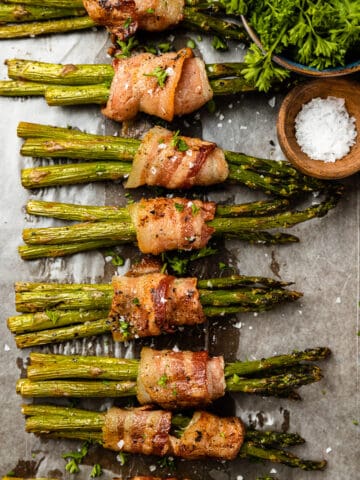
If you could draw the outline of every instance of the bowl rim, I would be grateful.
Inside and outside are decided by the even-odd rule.
[[[360,90],[360,84],[354,80],[344,79],[324,78],[322,79],[314,79],[293,88],[286,96],[281,104],[277,119],[277,134],[280,145],[286,158],[301,172],[314,177],[322,179],[334,180],[347,177],[360,171],[360,114],[355,117],[356,125],[357,135],[355,144],[350,149],[349,153],[334,162],[328,162],[312,159],[305,153],[301,149],[296,140],[294,131],[295,131],[294,121],[302,106],[307,103],[312,99],[318,97],[337,96],[345,99],[345,103],[349,103],[349,98],[356,98],[356,101],[351,100],[351,104],[356,104],[356,108],[360,113],[360,96],[355,93]],[[327,92],[329,86],[336,90],[342,92],[338,95]],[[355,88],[355,92],[344,96],[344,91],[352,92]],[[291,115],[288,114],[291,108]],[[292,108],[295,104],[297,108]]]
[[[360,71],[360,60],[351,63],[343,66],[329,68],[323,70],[319,70],[314,67],[304,65],[279,55],[271,55],[274,62],[287,69],[306,76],[315,77],[328,77],[345,76]],[[256,32],[251,26],[244,15],[241,15],[241,20],[246,31],[255,44],[265,53],[266,52]]]

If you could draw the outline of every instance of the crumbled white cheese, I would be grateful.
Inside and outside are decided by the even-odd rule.
[[[118,446],[121,451],[124,446],[124,442],[125,443],[123,439],[122,439],[117,443],[117,447]]]
[[[318,97],[313,99],[302,107],[295,120],[295,135],[301,150],[314,160],[320,160],[326,162],[334,162],[343,157],[348,153],[355,142],[357,135],[354,117],[350,117],[345,105],[345,99],[330,96],[324,99]]]
[[[149,468],[150,472],[154,472],[156,469],[157,468],[156,465],[150,465]]]
[[[337,297],[335,301],[336,304],[340,304],[341,302],[341,297]]]
[[[4,351],[6,352],[10,351],[10,346],[7,344],[5,344],[4,347]]]
[[[331,446],[330,448],[329,446],[326,450],[326,453],[330,453],[332,450]]]

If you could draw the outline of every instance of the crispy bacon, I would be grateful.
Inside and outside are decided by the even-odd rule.
[[[117,36],[121,39],[125,39],[139,28],[148,31],[162,31],[179,23],[183,18],[184,0],[145,0],[83,0],[84,6],[88,14],[97,24],[106,26],[108,30]]]
[[[109,99],[102,111],[104,115],[114,120],[123,121],[134,118],[139,111],[154,115],[171,122],[175,115],[181,115],[189,113],[199,108],[212,98],[212,92],[202,60],[192,61],[193,51],[187,47],[179,51],[156,56],[150,53],[143,53],[129,58],[115,59],[113,63],[114,71],[114,78],[111,85]],[[159,72],[165,76],[163,83],[158,78]]]
[[[135,276],[113,277],[114,292],[111,310],[109,316],[112,322],[112,333],[115,341],[121,341],[134,337],[156,336],[166,332],[171,334],[177,326],[198,324],[205,322],[205,316],[199,298],[199,294],[196,286],[197,278],[186,278],[178,279],[172,276],[160,273],[151,273],[141,276]],[[125,324],[126,328],[122,328]]]
[[[175,352],[171,350],[165,350],[159,351],[144,347],[141,352],[141,356],[137,381],[138,399],[141,404],[155,403],[164,408],[186,408],[204,406],[225,394],[224,364],[223,357],[215,357],[211,359],[206,351],[196,352]]]
[[[244,440],[245,430],[243,423],[236,417],[221,418],[204,411],[199,411],[194,413],[191,421],[179,439],[171,436],[172,453],[176,456],[188,459],[197,459],[209,457],[225,460],[234,460],[238,454]]]
[[[122,451],[126,452],[158,455],[162,456],[167,454],[169,447],[169,434],[171,426],[171,413],[166,411],[152,410],[146,407],[127,409],[113,408],[109,409],[105,417],[105,423],[103,429],[103,433],[104,447],[117,451]]]
[[[228,165],[225,159],[223,151],[213,143],[194,138],[184,137],[179,137],[180,142],[186,142],[182,149],[177,146],[178,141],[172,132],[164,128],[157,126],[147,132],[134,158],[132,170],[126,184],[126,188],[136,188],[142,185],[155,185],[173,189],[182,188],[189,188],[195,185],[207,186],[225,181],[228,175]]]
[[[190,201],[185,198],[170,198],[143,199],[139,202],[128,207],[131,218],[136,230],[138,246],[142,253],[147,253],[156,255],[169,250],[183,249],[185,250],[200,249],[205,247],[215,230],[206,224],[207,221],[211,221],[215,215],[215,204],[212,202],[204,202],[197,200]]]
[[[103,431],[104,448],[131,453],[142,453],[148,455],[158,455],[162,456],[170,454],[187,459],[198,459],[212,457],[221,460],[231,460],[237,457],[244,440],[245,428],[241,420],[235,417],[221,418],[209,413],[202,411],[195,412],[190,422],[179,438],[170,434],[172,414],[168,412],[144,407],[127,409],[113,408],[107,411]]]

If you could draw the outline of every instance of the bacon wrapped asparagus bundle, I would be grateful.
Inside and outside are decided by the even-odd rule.
[[[125,341],[135,338],[172,333],[179,327],[204,323],[205,318],[252,311],[265,311],[284,301],[293,301],[301,297],[301,293],[285,289],[289,284],[268,278],[234,275],[229,277],[200,280],[193,278],[178,278],[159,272],[158,265],[146,264],[122,277],[114,277],[113,285],[73,284],[17,283],[15,287],[16,293],[16,310],[24,314],[8,318],[8,327],[16,335],[15,340],[19,348],[64,341],[112,332],[115,341]]]
[[[139,112],[157,116],[167,121],[172,121],[175,116],[188,114],[195,111],[207,103],[215,95],[230,95],[242,92],[254,91],[254,87],[247,84],[241,73],[243,66],[238,63],[205,65],[201,59],[194,57],[193,52],[190,48],[184,48],[176,52],[172,52],[157,56],[151,53],[142,53],[129,58],[115,59],[112,65],[65,65],[15,59],[7,61],[9,77],[14,80],[0,82],[0,96],[44,96],[49,105],[107,104],[101,111],[109,118],[119,121],[131,120]]]
[[[258,215],[258,208],[264,206],[262,202],[258,202],[240,205],[218,206],[213,202],[205,202],[177,197],[167,198],[143,199],[124,208],[114,207],[96,207],[48,202],[33,201],[27,203],[27,213],[69,220],[82,220],[86,222],[64,227],[30,228],[23,230],[23,239],[26,245],[18,248],[22,258],[28,260],[44,257],[56,257],[99,248],[105,248],[123,243],[136,242],[142,253],[157,255],[166,251],[177,250],[191,250],[204,248],[212,237],[235,238],[253,243],[281,243],[298,241],[297,237],[281,233],[271,234],[263,229],[289,227],[316,217],[322,217],[337,204],[342,192],[341,188],[336,187],[324,201],[299,211],[290,210],[270,215],[263,215],[263,208]]]
[[[204,411],[196,411],[191,418],[173,414],[169,411],[153,410],[149,407],[143,407],[124,409],[114,407],[103,413],[79,409],[41,405],[23,405],[22,412],[26,417],[26,431],[48,437],[92,440],[101,443],[105,448],[119,452],[163,456],[170,455],[189,460],[212,458],[220,460],[232,460],[238,457],[267,460],[306,470],[323,470],[327,461],[316,461],[304,460],[281,448],[304,442],[297,434],[287,434],[275,432],[246,430],[242,421],[236,417],[222,418]]]
[[[329,356],[330,350],[326,348],[318,348],[252,361],[225,363],[223,357],[210,357],[206,351],[194,352],[189,351],[157,350],[145,347],[141,350],[140,361],[115,358],[61,355],[30,353],[30,364],[27,369],[27,378],[21,378],[17,383],[16,392],[25,397],[131,397],[136,395],[140,405],[155,404],[168,409],[198,408],[207,406],[228,392],[238,392],[299,398],[295,389],[322,379],[321,371],[317,366],[303,362],[323,360]]]
[[[207,186],[226,181],[243,184],[252,189],[261,190],[267,194],[286,197],[304,192],[323,191],[327,189],[329,184],[302,174],[286,162],[255,158],[243,154],[220,149],[215,143],[182,136],[159,126],[154,127],[147,132],[142,141],[135,139],[91,134],[72,129],[22,122],[18,126],[17,135],[25,140],[20,151],[23,156],[79,159],[91,161],[23,169],[21,176],[23,186],[30,189],[35,188],[127,178],[126,188],[134,188],[145,185],[181,189],[189,188],[193,186]]]
[[[139,30],[154,32],[163,31],[178,26],[202,33],[218,35],[221,39],[243,41],[247,39],[243,27],[213,14],[219,13],[223,15],[227,9],[218,2],[195,2],[191,0],[173,0],[169,3],[163,0],[134,0],[123,2],[111,0],[102,1],[84,0],[7,0],[0,5],[0,35],[0,39],[32,37],[37,35],[66,32],[92,28],[98,26],[106,26],[116,39],[125,40]]]

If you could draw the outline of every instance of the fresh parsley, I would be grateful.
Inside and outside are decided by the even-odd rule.
[[[159,386],[164,387],[166,386],[169,380],[166,374],[162,374],[158,381],[159,382],[157,382]]]
[[[132,18],[130,17],[128,17],[125,21],[123,27],[124,25],[124,29],[128,29],[130,26],[132,22]]]
[[[175,461],[173,457],[169,456],[166,456],[164,457],[158,461],[158,464],[160,468],[166,468],[170,470],[175,470]]]
[[[228,45],[225,40],[222,39],[217,36],[214,36],[212,42],[212,47],[219,51],[227,51],[228,49]]]
[[[152,72],[148,74],[144,74],[142,75],[150,77],[154,77],[157,79],[158,85],[161,87],[159,88],[164,88],[166,80],[169,75],[167,71],[163,68],[158,66]]]
[[[174,133],[174,134],[171,141],[171,145],[179,151],[182,152],[189,150],[189,146],[188,145],[180,136],[180,132],[179,130]]]
[[[290,74],[286,71],[272,63],[271,58],[273,54],[280,54],[294,61],[319,70],[344,65],[353,59],[352,54],[356,57],[360,44],[360,10],[358,0],[330,0],[325,2],[309,0],[275,0],[271,2],[264,0],[249,0],[240,4],[236,13],[246,13],[249,22],[260,38],[264,51],[253,44],[245,57],[246,67],[243,71],[246,80],[252,83],[260,90],[267,91],[275,81],[282,81]],[[233,1],[225,0],[228,5]]]
[[[63,458],[67,460],[67,464],[65,466],[65,470],[72,474],[78,473],[80,471],[80,467],[79,466],[83,459],[87,454],[89,449],[89,444],[90,443],[86,442],[81,446],[80,450],[72,452],[68,452],[62,455],[62,459]]]
[[[123,320],[119,320],[119,330],[123,337],[125,341],[129,339],[131,335],[130,324],[127,322]]]
[[[120,466],[124,466],[126,464],[128,457],[128,455],[122,452],[118,452],[120,453],[116,457],[120,464]]]
[[[133,36],[128,39],[124,41],[120,40],[121,39],[117,40],[117,44],[118,44],[121,50],[121,53],[116,54],[117,59],[118,58],[126,58],[130,57],[131,54],[134,49],[139,46],[139,43],[137,39]]]
[[[93,478],[101,476],[103,472],[100,464],[95,464],[92,469],[90,475],[91,478]]]
[[[194,203],[192,203],[191,206],[192,213],[194,216],[200,211],[200,207],[196,206],[196,204]]]
[[[175,203],[174,205],[176,210],[180,211],[178,212],[183,212],[183,211],[185,207],[184,205],[179,203]]]
[[[46,310],[45,313],[46,315],[52,323],[55,326],[60,318],[60,314],[54,311],[48,310]]]

